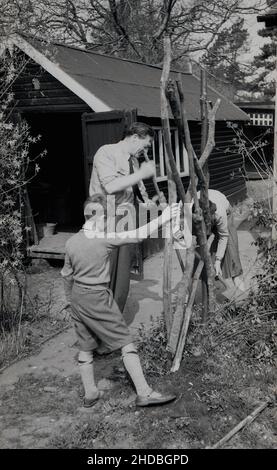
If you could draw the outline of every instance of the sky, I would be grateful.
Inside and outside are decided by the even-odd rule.
[[[250,35],[249,40],[249,52],[241,54],[241,61],[248,63],[252,60],[254,56],[258,54],[261,46],[265,43],[271,41],[267,38],[264,38],[258,35],[258,30],[263,29],[264,23],[257,21],[257,15],[256,14],[252,15],[245,15],[245,23],[248,29]]]

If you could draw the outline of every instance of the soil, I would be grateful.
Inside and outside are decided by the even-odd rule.
[[[5,369],[0,375],[0,448],[19,449],[79,448],[100,449],[202,449],[213,445],[266,400],[274,401],[276,374],[272,360],[255,360],[241,356],[232,349],[232,344],[227,343],[211,351],[189,345],[179,371],[171,374],[168,362],[164,376],[155,375],[149,364],[143,360],[149,382],[155,390],[175,392],[178,396],[176,401],[168,405],[149,408],[136,408],[135,403],[135,393],[122,367],[121,358],[116,354],[95,358],[95,369],[99,388],[105,392],[103,396],[90,410],[82,407],[82,389],[76,361],[77,349],[73,328],[63,307],[65,303],[58,265],[54,267],[45,262],[30,267],[28,277],[31,297],[37,304],[42,323],[37,319],[33,326],[33,336],[39,337],[44,341],[60,329],[65,330],[43,343],[40,348],[38,340],[36,352]],[[144,280],[132,282],[130,297],[126,313],[132,328],[137,332],[139,320],[149,324],[149,313],[159,318],[162,304],[158,278],[162,268],[162,254],[157,254],[146,265]],[[276,411],[271,404],[259,415],[253,423],[243,429],[225,444],[225,448],[273,449],[277,447]],[[178,266],[173,266],[176,279],[180,274]],[[245,262],[251,265],[252,251],[248,260],[244,251]],[[133,318],[137,312],[140,319]]]

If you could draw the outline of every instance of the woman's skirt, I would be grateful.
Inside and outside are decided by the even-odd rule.
[[[228,229],[229,235],[226,250],[221,264],[222,274],[223,278],[229,278],[238,276],[242,274],[243,272],[241,263],[239,253],[238,237],[236,228],[234,224],[234,217],[231,209],[228,218]],[[215,257],[216,250],[218,241],[218,237],[215,233],[215,241],[212,246],[211,250],[214,257]]]

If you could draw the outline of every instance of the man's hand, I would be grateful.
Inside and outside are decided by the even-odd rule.
[[[221,263],[221,261],[216,259],[214,266],[215,270],[216,276],[222,276]]]
[[[138,171],[140,175],[141,179],[145,179],[153,177],[155,174],[155,165],[154,163],[149,161],[150,162],[143,162],[140,167]]]

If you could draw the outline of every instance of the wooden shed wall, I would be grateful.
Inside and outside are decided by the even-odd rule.
[[[218,190],[224,193],[231,201],[236,202],[242,200],[246,197],[246,188],[245,179],[243,175],[243,157],[239,153],[234,141],[235,137],[235,134],[231,127],[228,127],[226,123],[220,121],[216,123],[215,140],[215,147],[209,158],[210,184],[210,188]],[[192,143],[198,156],[200,153],[200,125],[195,123],[190,123]]]
[[[67,110],[70,108],[71,112],[75,109],[78,111],[91,111],[88,105],[54,77],[33,61],[26,58],[27,63],[23,71],[13,84],[12,90],[14,94],[17,109],[19,110],[24,109],[24,111],[35,111],[42,112]],[[40,88],[36,89],[36,84]]]
[[[234,142],[235,135],[233,130],[224,122],[220,121],[216,123],[215,140],[216,145],[212,153],[209,158],[210,184],[210,188],[218,190],[225,194],[229,199],[233,203],[243,200],[246,196],[246,186],[243,174],[243,158],[238,152]],[[201,130],[200,123],[196,122],[190,122],[190,127],[192,143],[197,155],[200,156],[201,138]],[[151,181],[146,181],[146,188],[152,197],[154,194],[154,189]],[[167,181],[162,181],[158,183],[160,188],[167,195]],[[182,178],[185,188],[188,184],[188,177]],[[152,124],[148,119],[147,124]]]

